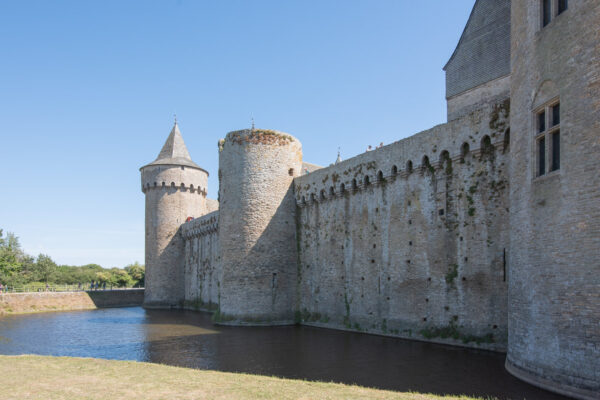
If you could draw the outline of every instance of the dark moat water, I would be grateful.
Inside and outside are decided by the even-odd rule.
[[[361,334],[306,327],[270,327],[246,328],[213,326],[209,314],[186,311],[146,310],[137,307],[10,316],[0,317],[0,354],[31,354],[86,357],[153,362],[185,367],[247,373],[313,380],[355,383],[364,386],[403,391],[429,392],[439,394],[465,394],[481,396],[493,396],[503,399],[560,399],[564,398],[523,383],[506,372],[504,368],[504,355],[488,352]]]

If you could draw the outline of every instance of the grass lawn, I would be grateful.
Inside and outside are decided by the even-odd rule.
[[[414,393],[402,393],[372,389],[355,386],[331,383],[284,379],[272,377],[181,368],[148,363],[63,357],[28,356],[0,356],[0,398],[5,399],[405,399],[410,400],[437,399],[459,399],[472,400],[472,397],[448,397]]]

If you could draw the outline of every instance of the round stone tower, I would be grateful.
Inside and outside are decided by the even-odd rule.
[[[600,25],[600,1],[513,1],[511,25],[511,101],[510,248],[508,262],[509,293],[508,316],[509,339],[506,366],[509,372],[524,380],[547,389],[583,399],[598,399],[600,391],[600,164],[600,45],[598,29]]]
[[[178,307],[184,296],[184,246],[180,231],[180,227],[188,217],[197,217],[205,214],[208,173],[192,161],[176,122],[156,160],[140,168],[142,189],[145,194],[145,268],[146,268],[144,305],[148,307]]]
[[[271,130],[248,129],[229,133],[220,144],[219,171],[220,184],[219,195],[220,202],[219,237],[221,251],[222,273],[220,292],[220,311],[217,315],[221,322],[248,324],[281,324],[293,322],[296,298],[297,272],[296,226],[295,217],[296,207],[293,195],[293,178],[301,173],[302,154],[300,141],[289,135]]]

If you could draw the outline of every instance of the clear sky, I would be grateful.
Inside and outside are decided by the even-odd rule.
[[[3,174],[0,195],[0,228],[16,233],[28,254],[46,253],[60,264],[98,263],[105,267],[122,267],[134,261],[144,262],[144,197],[140,187],[139,167],[155,159],[169,133],[176,113],[183,136],[193,160],[209,172],[209,197],[217,198],[218,142],[229,131],[249,127],[253,115],[258,128],[275,129],[291,133],[303,143],[304,160],[325,166],[335,161],[338,145],[345,159],[364,151],[367,145],[388,144],[446,121],[445,88],[442,68],[454,51],[475,0],[429,1],[388,0],[208,1],[172,0],[58,1],[0,0],[0,154]]]

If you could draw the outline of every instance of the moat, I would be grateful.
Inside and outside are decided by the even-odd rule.
[[[376,336],[307,327],[260,327],[246,328],[214,326],[209,314],[186,311],[145,310],[139,307],[8,316],[0,317],[0,355],[33,354],[145,361],[185,367],[324,381],[332,381],[400,391],[429,392],[439,394],[465,394],[481,396],[493,396],[503,399],[560,399],[564,398],[521,382],[504,371],[504,354]]]

